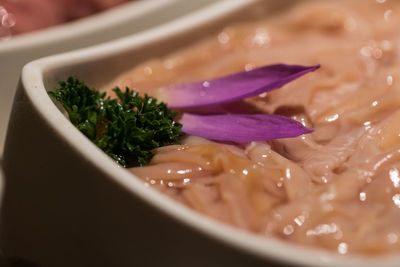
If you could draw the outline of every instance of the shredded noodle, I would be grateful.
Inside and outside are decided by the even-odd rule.
[[[153,89],[170,84],[205,79],[273,63],[310,65],[321,64],[321,69],[275,91],[245,101],[262,112],[286,115],[298,120],[315,130],[313,134],[295,138],[245,144],[222,144],[190,136],[180,145],[160,148],[149,166],[130,169],[133,173],[158,190],[195,210],[213,218],[264,236],[286,240],[297,244],[325,248],[342,254],[351,253],[376,254],[400,251],[400,82],[400,27],[400,1],[314,1],[298,4],[281,15],[254,22],[229,26],[214,36],[184,50],[173,53],[164,58],[147,61],[115,80],[112,85],[129,86],[151,94]]]

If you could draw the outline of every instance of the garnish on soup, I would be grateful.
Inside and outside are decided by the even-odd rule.
[[[226,114],[204,115],[200,115],[188,113],[184,113],[180,121],[183,126],[182,130],[187,134],[201,137],[212,140],[237,142],[244,143],[255,141],[263,141],[275,139],[295,137],[312,132],[312,130],[305,127],[300,122],[283,116],[266,114]]]
[[[127,88],[123,93],[118,87],[113,90],[118,99],[106,98],[106,94],[90,88],[79,80],[70,77],[66,82],[60,82],[60,87],[53,92],[48,92],[54,99],[61,103],[66,110],[72,123],[93,142],[120,164],[127,167],[146,165],[154,155],[152,150],[162,146],[178,143],[183,134],[181,129],[188,134],[218,141],[249,142],[294,137],[312,132],[301,123],[283,116],[268,114],[223,114],[201,115],[189,113],[184,113],[179,123],[174,121],[179,114],[169,109],[163,102],[157,104],[157,99],[150,97],[146,94],[142,97],[134,91]],[[203,106],[206,110],[208,105],[236,101],[275,89],[311,71],[317,70],[319,66],[306,67],[302,66],[278,64],[259,68],[207,81],[189,83],[160,89],[158,93],[168,99],[168,106],[178,108]]]
[[[290,82],[310,72],[317,70],[320,66],[318,65],[310,67],[306,66],[279,64],[269,65],[213,79],[175,85],[170,86],[158,89],[156,94],[157,98],[166,102],[170,108],[186,108],[204,106],[236,101],[255,96],[277,89]]]
[[[72,123],[95,144],[119,163],[124,166],[146,165],[153,155],[152,150],[160,146],[177,143],[182,135],[181,128],[181,124],[174,121],[178,113],[170,111],[164,103],[157,103],[157,100],[146,95],[142,97],[132,90],[126,89],[124,93],[118,88],[113,89],[119,99],[114,99],[106,98],[106,94],[90,88],[82,82],[76,79],[70,78],[65,82],[60,82],[60,87],[53,92],[48,92],[52,97],[63,105],[67,112]]]

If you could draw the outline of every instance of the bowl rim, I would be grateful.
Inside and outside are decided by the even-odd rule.
[[[398,266],[400,256],[388,255],[373,257],[353,255],[344,256],[317,248],[304,247],[279,240],[265,238],[214,220],[175,202],[175,201],[160,193],[147,187],[138,179],[133,179],[134,175],[127,170],[118,166],[113,160],[104,153],[77,130],[51,100],[46,91],[43,78],[54,69],[85,61],[95,61],[102,57],[128,51],[149,43],[181,33],[189,32],[191,28],[201,26],[217,20],[220,16],[229,14],[261,0],[220,0],[199,10],[167,23],[139,33],[111,42],[48,57],[43,58],[29,63],[23,68],[21,80],[23,89],[26,95],[43,120],[75,151],[108,176],[116,183],[162,212],[211,238],[266,260],[273,260],[287,264],[298,264],[306,266]]]
[[[145,14],[155,9],[160,8],[166,5],[174,3],[181,0],[148,0],[142,1],[126,2],[111,8],[79,19],[30,32],[20,34],[13,36],[11,40],[1,41],[0,44],[0,54],[13,50],[22,50],[44,45],[48,46],[52,43],[62,42],[64,40],[68,40],[78,38],[88,33],[97,32],[104,28],[113,28],[125,23],[132,19]]]

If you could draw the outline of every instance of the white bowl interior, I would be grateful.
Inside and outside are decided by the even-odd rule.
[[[219,29],[229,21],[247,18],[250,13],[246,12],[230,14],[237,8],[245,5],[245,1],[237,1],[235,7],[230,0],[221,2],[184,18],[153,29],[149,31],[108,44],[44,59],[31,63],[23,71],[23,83],[30,99],[52,128],[83,157],[90,161],[119,184],[152,204],[155,208],[163,211],[220,242],[226,243],[259,257],[266,259],[273,259],[277,262],[314,266],[397,266],[400,258],[393,256],[388,256],[377,258],[367,258],[355,256],[340,256],[336,254],[309,248],[298,247],[278,240],[270,240],[221,224],[196,213],[151,190],[143,191],[143,185],[128,172],[119,168],[104,154],[79,133],[55,107],[47,95],[45,90],[52,90],[58,81],[71,76],[75,76],[85,81],[92,87],[98,87],[108,82],[121,72],[148,58],[161,56],[194,42],[200,38]],[[289,6],[295,1],[260,1],[265,12],[277,12],[280,8]],[[260,11],[260,6],[255,10]]]

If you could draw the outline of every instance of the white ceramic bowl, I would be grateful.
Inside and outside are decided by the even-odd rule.
[[[4,189],[4,178],[3,174],[1,160],[0,162],[0,210],[2,206],[2,205]],[[0,248],[0,266],[6,266],[6,262],[1,247]],[[0,241],[2,238],[2,236],[0,232]],[[1,224],[1,219],[0,222]]]
[[[2,168],[1,161],[0,163],[0,207],[1,209],[3,199],[4,185],[4,178]]]
[[[398,266],[399,257],[366,258],[353,256],[344,256],[320,250],[295,246],[281,241],[268,239],[245,232],[217,222],[199,214],[146,187],[129,172],[116,164],[77,130],[50,99],[45,91],[54,88],[57,81],[72,75],[84,80],[93,87],[100,86],[111,80],[117,74],[150,57],[161,56],[189,43],[195,42],[198,38],[219,28],[228,20],[237,19],[251,12],[234,13],[238,9],[255,4],[256,0],[224,0],[183,18],[142,33],[107,44],[39,60],[29,64],[23,69],[22,82],[18,89],[13,108],[12,119],[9,126],[3,162],[5,174],[7,178],[2,227],[4,251],[8,256],[21,257],[45,266],[238,266],[284,266],[291,265],[314,266]],[[275,7],[290,3],[290,1],[263,1],[272,13]]]
[[[104,12],[94,15],[72,22],[30,33],[17,36],[8,41],[0,42],[0,158],[2,154],[6,128],[12,104],[12,100],[23,65],[32,60],[45,56],[97,44],[131,34],[165,22],[213,2],[216,0],[189,1],[181,0],[141,0],[127,3]]]

